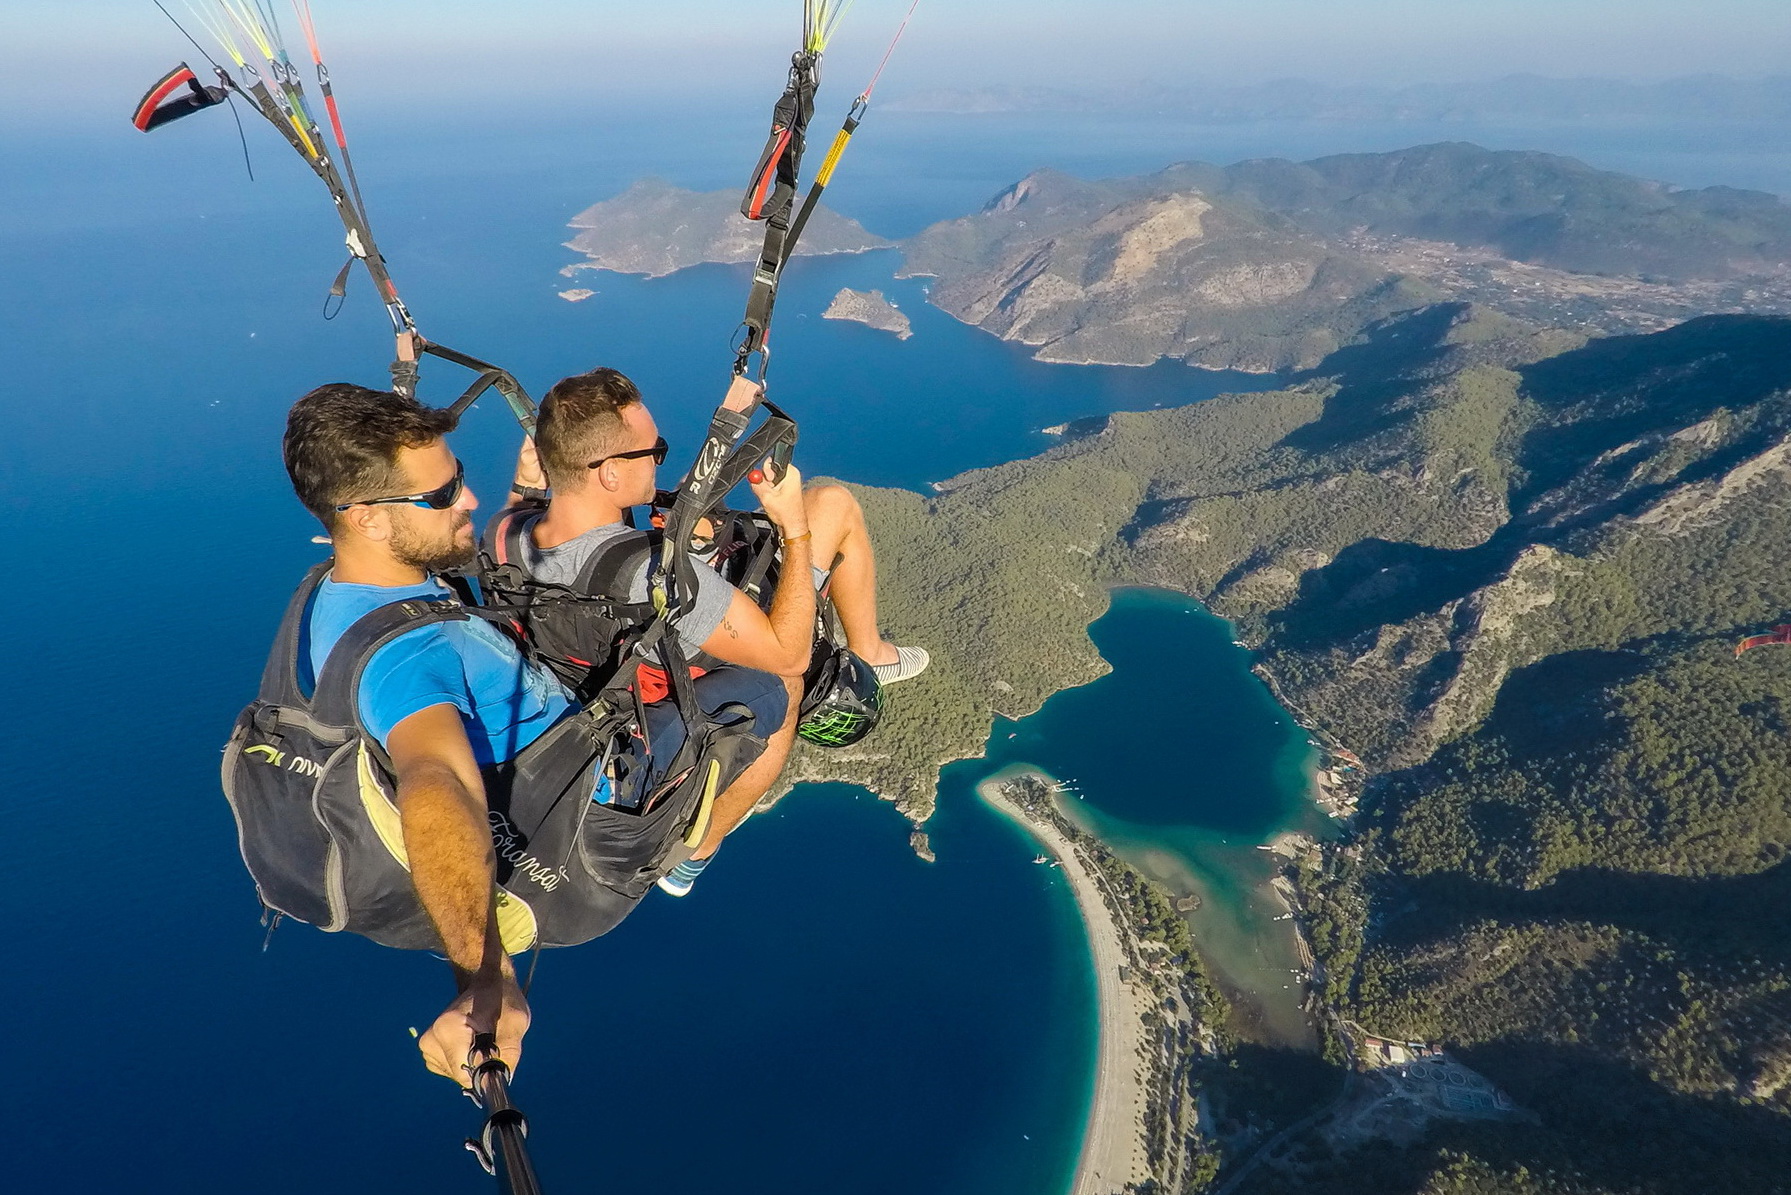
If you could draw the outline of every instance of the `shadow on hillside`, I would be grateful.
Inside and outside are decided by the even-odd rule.
[[[1391,317],[1365,330],[1363,342],[1334,351],[1312,371],[1292,379],[1296,382],[1318,378],[1334,378],[1340,389],[1328,399],[1319,418],[1287,434],[1281,445],[1317,455],[1390,429],[1410,419],[1413,412],[1403,403],[1430,384],[1428,370],[1441,362],[1450,349],[1445,340],[1450,329],[1470,306],[1464,303],[1442,303]]]
[[[1526,434],[1516,452],[1521,483],[1511,498],[1512,518],[1484,543],[1467,549],[1441,549],[1371,537],[1347,546],[1326,567],[1303,574],[1297,597],[1272,620],[1273,633],[1291,648],[1341,643],[1379,626],[1395,625],[1469,595],[1502,576],[1526,547],[1536,543],[1564,548],[1576,533],[1643,510],[1673,488],[1719,476],[1769,446],[1785,429],[1767,422],[1714,452],[1684,445],[1688,459],[1678,464],[1674,446],[1638,441],[1694,426],[1720,410],[1741,411],[1791,386],[1791,318],[1717,316],[1701,318],[1654,335],[1608,338],[1522,369],[1524,394],[1544,410],[1544,422]],[[1341,387],[1320,418],[1289,435],[1283,443],[1317,454],[1394,426],[1410,416],[1403,402],[1432,382],[1424,373],[1448,350],[1440,343],[1462,306],[1440,304],[1375,328],[1367,342],[1333,353],[1314,375],[1338,377]],[[1571,480],[1575,487],[1559,509],[1545,509],[1538,501]],[[1667,463],[1654,480],[1639,481],[1636,474],[1659,454]]]
[[[1775,965],[1791,965],[1791,862],[1782,861],[1751,875],[1698,878],[1586,868],[1561,873],[1552,883],[1534,890],[1517,889],[1450,872],[1402,880],[1402,906],[1410,910],[1386,924],[1386,939],[1408,945],[1449,937],[1478,921],[1494,919],[1510,923],[1583,921],[1641,933],[1687,957],[1744,956]]]
[[[1402,1150],[1380,1141],[1337,1154],[1310,1137],[1298,1152],[1304,1166],[1299,1180],[1259,1169],[1236,1195],[1412,1195],[1443,1190],[1462,1193],[1645,1192],[1649,1195],[1781,1195],[1791,1166],[1791,1119],[1777,1108],[1672,1092],[1637,1067],[1579,1046],[1510,1040],[1451,1050],[1453,1056],[1497,1083],[1535,1120],[1435,1122],[1414,1148]],[[1485,1183],[1470,1179],[1449,1158],[1470,1154],[1500,1177]],[[1457,1180],[1445,1187],[1434,1183],[1439,1171]],[[1526,1171],[1529,1181],[1511,1181]]]
[[[1517,462],[1529,476],[1521,495],[1527,499],[1555,487],[1593,460],[1640,438],[1695,424],[1722,409],[1740,410],[1791,386],[1791,318],[1707,315],[1655,334],[1606,338],[1522,369],[1523,393],[1554,418],[1525,437]],[[1576,408],[1597,408],[1582,419],[1571,418]]]
[[[1517,757],[1536,759],[1565,754],[1596,740],[1603,732],[1609,715],[1600,699],[1610,690],[1649,670],[1650,659],[1639,651],[1586,650],[1562,652],[1510,672],[1500,687],[1493,708],[1479,733],[1485,738],[1502,738]]]
[[[1212,1079],[1219,1099],[1215,1107],[1224,1133],[1235,1132],[1247,1123],[1277,1132],[1313,1112],[1338,1094],[1343,1078],[1342,1069],[1309,1052],[1243,1042],[1228,1051]]]
[[[1523,545],[1520,537],[1502,531],[1475,548],[1451,550],[1371,538],[1347,546],[1326,566],[1301,575],[1297,597],[1271,621],[1278,643],[1295,648],[1341,642],[1379,626],[1398,624],[1426,612],[1433,611],[1492,582],[1507,569]]]
[[[1739,411],[1791,386],[1791,318],[1709,315],[1654,334],[1606,338],[1519,370],[1524,396],[1542,408],[1545,421],[1526,435],[1515,457],[1527,480],[1512,498],[1513,511],[1526,509],[1533,500],[1596,463],[1599,472],[1613,482],[1625,476],[1647,450],[1619,451],[1639,440],[1693,426],[1722,410]],[[1704,462],[1701,469],[1674,480],[1674,484],[1703,479],[1764,448],[1767,437],[1741,444]],[[1651,491],[1626,504],[1630,510],[1654,495]]]
[[[1497,1133],[1469,1134],[1460,1127],[1435,1134],[1442,1145],[1452,1136],[1479,1136],[1474,1152],[1501,1170],[1529,1169],[1533,1173],[1570,1169],[1601,1189],[1706,1195],[1710,1192],[1782,1192],[1791,1169],[1791,1119],[1780,1109],[1670,1091],[1636,1067],[1582,1047],[1512,1040],[1469,1047],[1455,1052],[1460,1059],[1504,1088],[1520,1105],[1541,1117],[1541,1128],[1510,1124]]]

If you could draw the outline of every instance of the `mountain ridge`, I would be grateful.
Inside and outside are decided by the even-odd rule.
[[[1224,167],[1185,162],[1148,175],[1088,182],[1051,170],[1036,171],[994,196],[977,214],[933,225],[906,243],[902,275],[934,277],[930,300],[955,317],[1034,348],[1040,360],[1142,365],[1166,357],[1205,367],[1273,371],[1309,368],[1386,316],[1450,299],[1466,300],[1537,323],[1583,326],[1589,332],[1653,331],[1694,315],[1725,311],[1791,311],[1791,206],[1769,194],[1724,188],[1678,190],[1586,166],[1574,159],[1527,151],[1492,151],[1453,141],[1382,154],[1336,155],[1301,163],[1265,158]]]

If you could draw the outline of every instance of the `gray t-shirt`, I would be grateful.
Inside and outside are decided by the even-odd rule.
[[[595,528],[549,550],[536,547],[530,526],[523,535],[525,568],[539,581],[571,587],[575,584],[588,561],[605,545],[622,536],[633,533],[631,528],[619,523]],[[697,588],[688,611],[672,624],[684,655],[693,655],[720,625],[731,603],[735,588],[704,562],[692,560]],[[628,582],[628,593],[602,595],[615,600],[644,603],[649,597],[649,572],[658,566],[659,553],[656,549]]]

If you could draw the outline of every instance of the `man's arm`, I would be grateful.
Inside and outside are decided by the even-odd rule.
[[[397,723],[388,736],[387,749],[397,776],[397,801],[412,880],[422,905],[437,929],[461,993],[418,1042],[430,1070],[468,1085],[465,1067],[475,1033],[495,1033],[501,1057],[514,1071],[530,1016],[498,934],[495,912],[495,863],[482,780],[457,708],[442,703],[422,710]]]
[[[525,435],[520,447],[511,490],[502,509],[528,501],[542,501],[548,493],[548,481],[540,463],[533,437]]]
[[[791,465],[777,483],[759,482],[752,487],[783,540],[783,554],[779,580],[768,615],[737,589],[720,624],[701,645],[703,651],[723,661],[790,677],[802,676],[808,667],[813,642],[816,601],[811,569],[812,547],[798,469]]]

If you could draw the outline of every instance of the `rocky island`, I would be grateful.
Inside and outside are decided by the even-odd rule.
[[[638,181],[617,197],[593,205],[574,217],[569,226],[580,231],[566,246],[584,255],[587,260],[562,267],[561,274],[571,278],[580,270],[604,270],[657,277],[699,264],[756,262],[763,239],[763,225],[748,221],[738,213],[739,194],[733,191],[695,192],[655,179]],[[822,205],[815,212],[796,250],[797,256],[864,252],[891,244]]]
[[[908,340],[912,335],[911,321],[908,316],[895,307],[879,290],[861,291],[844,288],[837,293],[821,316],[826,319],[858,322],[875,329],[894,333],[901,340]]]

